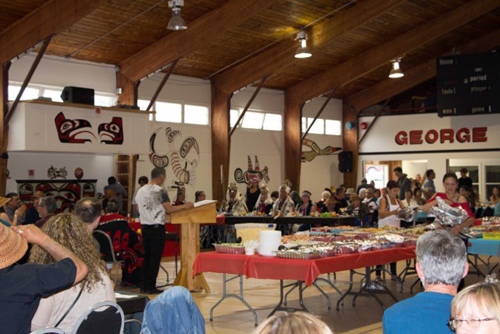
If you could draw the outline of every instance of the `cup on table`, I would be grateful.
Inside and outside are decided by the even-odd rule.
[[[255,249],[253,248],[245,248],[245,254],[248,255],[254,255],[255,253]]]

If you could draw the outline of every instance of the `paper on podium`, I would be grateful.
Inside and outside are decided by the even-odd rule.
[[[210,203],[215,203],[218,201],[214,200],[203,200],[205,201],[201,201],[194,203],[194,206],[195,208],[198,207],[205,205],[212,204]]]

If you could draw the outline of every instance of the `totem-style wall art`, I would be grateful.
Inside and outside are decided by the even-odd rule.
[[[36,191],[40,191],[44,192],[45,196],[52,196],[56,199],[57,207],[57,213],[68,211],[69,205],[76,202],[83,197],[95,197],[97,179],[89,179],[87,180],[16,180],[19,195],[21,200],[27,203],[31,202],[32,198]]]
[[[255,168],[253,168],[252,163],[250,156],[248,156],[248,164],[247,169],[244,173],[241,168],[237,168],[234,173],[234,178],[237,183],[245,183],[250,186],[252,178],[257,178],[259,184],[263,180],[267,184],[270,180],[269,174],[269,170],[266,165],[263,170],[260,170],[260,166],[259,161],[257,155],[255,157]]]
[[[67,175],[66,167],[58,168],[60,169],[55,168],[51,165],[49,169],[47,171],[47,176],[50,180],[54,180],[55,179],[60,178],[65,180]]]
[[[303,139],[302,141],[302,145],[307,147],[311,149],[312,150],[307,151],[303,151],[301,155],[301,161],[304,162],[310,162],[312,161],[318,156],[332,155],[336,152],[340,151],[343,149],[338,147],[327,146],[323,149],[319,149],[321,148],[313,141],[308,139]]]
[[[58,152],[104,154],[147,154],[148,150],[149,126],[148,113],[133,110],[113,108],[98,107],[42,101],[28,101],[21,102],[9,125],[9,151],[50,152]]]
[[[184,138],[179,130],[175,130],[170,127],[165,128],[161,127],[154,131],[150,138],[150,150],[149,157],[152,164],[157,167],[167,168],[169,165],[172,170],[173,174],[176,179],[174,183],[178,184],[181,183],[185,185],[194,186],[196,182],[197,169],[200,161],[200,151],[198,142],[195,138],[191,136]]]

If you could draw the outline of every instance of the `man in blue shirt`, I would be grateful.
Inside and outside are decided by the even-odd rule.
[[[413,297],[402,301],[394,305],[385,311],[383,319],[383,330],[384,334],[396,333],[401,334],[409,334],[430,333],[437,334],[444,333],[449,334],[453,333],[447,325],[450,314],[452,300],[457,293],[458,286],[462,278],[466,276],[468,269],[466,250],[464,243],[459,237],[451,235],[448,231],[436,231],[426,233],[418,238],[416,251],[418,262],[416,266],[417,273],[425,288],[425,292],[420,293]]]

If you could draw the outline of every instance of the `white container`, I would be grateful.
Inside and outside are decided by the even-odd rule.
[[[278,250],[281,243],[281,231],[274,231],[264,230],[259,232],[259,254],[263,256],[275,256],[274,251]]]
[[[254,255],[255,253],[255,249],[253,248],[245,248],[245,254],[248,255]]]

